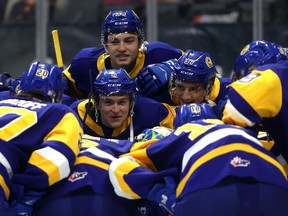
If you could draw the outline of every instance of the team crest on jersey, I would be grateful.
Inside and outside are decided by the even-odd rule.
[[[243,159],[237,156],[233,158],[230,163],[232,165],[235,167],[247,167],[250,163],[250,161],[248,160]]]
[[[80,172],[74,171],[76,172],[73,172],[70,176],[68,180],[72,182],[74,182],[81,179],[85,178],[85,177],[87,174],[87,172]]]

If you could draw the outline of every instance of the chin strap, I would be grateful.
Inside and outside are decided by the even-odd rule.
[[[130,115],[131,119],[130,124],[130,135],[129,140],[133,142],[134,140],[134,134],[133,119],[134,111],[133,110],[134,106],[134,102],[133,104],[130,111]]]

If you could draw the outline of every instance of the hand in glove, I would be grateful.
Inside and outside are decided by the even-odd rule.
[[[26,192],[21,200],[14,200],[10,201],[10,206],[19,214],[17,215],[30,216],[32,213],[33,209],[33,205],[41,198],[44,193],[45,192],[30,191],[28,192]]]
[[[153,96],[159,92],[161,90],[166,87],[168,88],[169,83],[171,75],[173,71],[173,63],[163,62],[161,63],[147,66],[141,70],[135,79],[135,82],[141,92],[143,96],[149,97]],[[174,60],[168,60],[170,61],[168,62],[172,61]]]
[[[159,183],[155,184],[149,192],[148,195],[148,199],[152,201],[154,201],[158,203],[166,209],[169,213],[173,214],[174,210],[173,209],[175,205],[176,201],[176,189],[177,185],[175,181],[172,177],[168,176],[167,176],[165,177],[164,178],[165,183]]]

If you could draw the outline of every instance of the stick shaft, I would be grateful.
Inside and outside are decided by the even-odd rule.
[[[63,67],[63,62],[61,49],[59,39],[58,30],[53,30],[52,33],[53,40],[56,57],[57,65],[59,67]]]

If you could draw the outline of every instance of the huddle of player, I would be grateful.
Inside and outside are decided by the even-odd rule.
[[[288,209],[286,202],[288,198],[287,166],[288,154],[288,122],[286,80],[288,58],[284,48],[277,44],[267,41],[253,41],[243,48],[236,60],[232,79],[220,77],[216,70],[214,59],[209,53],[191,50],[183,51],[161,42],[146,43],[141,21],[133,10],[115,10],[108,14],[102,26],[101,39],[103,48],[84,48],[74,57],[67,69],[36,61],[31,63],[18,81],[5,74],[0,75],[1,98],[0,105],[0,215],[70,215],[134,215],[173,215],[180,216],[192,215],[265,215],[286,216]],[[263,140],[258,137],[263,133],[267,136]]]

